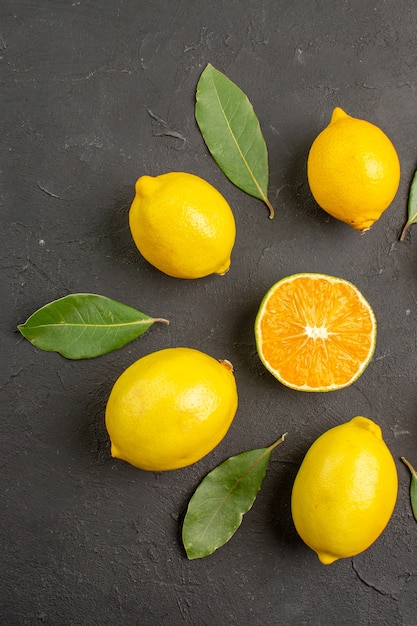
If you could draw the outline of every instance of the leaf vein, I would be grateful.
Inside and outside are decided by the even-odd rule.
[[[206,533],[213,523],[220,511],[225,502],[235,490],[238,486],[253,470],[265,456],[271,451],[267,447],[263,452],[251,465],[235,482],[231,488],[230,488],[220,500],[218,507],[215,510],[209,520],[201,536],[204,537]],[[241,519],[243,515],[241,512],[238,517]]]
[[[66,327],[75,328],[79,327],[86,328],[102,328],[108,330],[112,328],[116,328],[116,330],[120,328],[130,326],[151,324],[153,320],[150,319],[146,320],[142,320],[130,322],[120,323],[122,322],[111,324],[107,323],[101,324],[88,323],[84,322],[80,323],[71,323],[67,322],[53,323],[37,325],[31,325],[31,330],[43,328],[50,328],[55,327],[62,328]]]
[[[260,194],[262,198],[266,201],[266,197],[265,193],[258,182],[244,154],[241,149],[234,132],[227,117],[226,112],[222,103],[218,90],[213,81],[213,84],[219,106],[225,120],[227,126],[237,150],[248,172]]]

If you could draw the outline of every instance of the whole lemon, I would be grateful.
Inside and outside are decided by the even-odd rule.
[[[235,221],[231,208],[223,196],[208,182],[193,174],[181,172],[171,172],[154,177],[148,176],[141,176],[136,183],[136,194],[129,212],[129,224],[133,239],[138,249],[147,261],[163,272],[174,277],[188,279],[204,277],[213,273],[220,274],[226,273],[230,267],[232,250],[234,245],[236,232]]]
[[[292,489],[292,516],[297,531],[305,543],[315,551],[323,564],[329,564],[340,558],[353,556],[367,549],[380,535],[390,520],[397,498],[398,482],[396,467],[392,455],[383,440],[380,427],[370,419],[359,416],[348,422],[330,429],[317,439],[309,449],[299,469]]]
[[[195,349],[180,347],[164,349],[144,356],[127,368],[116,381],[108,399],[105,417],[106,427],[111,440],[111,453],[113,457],[124,460],[141,469],[159,471],[177,469],[194,463],[210,452],[225,436],[236,413],[238,401],[237,390],[232,366],[227,360],[218,361],[212,357]]]
[[[349,116],[338,106],[333,112],[330,123],[315,139],[309,152],[307,164],[307,173],[310,189],[319,206],[334,217],[345,222],[357,230],[364,231],[369,229],[394,200],[400,181],[400,163],[396,150],[389,138],[381,129],[369,122]]]

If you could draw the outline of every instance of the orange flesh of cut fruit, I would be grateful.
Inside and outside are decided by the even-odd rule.
[[[376,341],[376,320],[371,307],[356,287],[345,280],[321,274],[299,274],[282,279],[268,291],[259,310],[255,326],[256,341],[259,355],[266,368],[284,384],[292,388],[305,391],[329,391],[348,386],[362,374],[372,357]]]

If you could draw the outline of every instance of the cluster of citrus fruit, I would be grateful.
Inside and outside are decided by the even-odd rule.
[[[237,410],[238,398],[232,365],[190,348],[172,348],[159,351],[144,357],[129,367],[114,384],[106,409],[106,425],[110,436],[112,455],[143,469],[158,471],[176,469],[194,463],[213,449],[226,434]],[[372,358],[376,341],[376,320],[371,306],[356,286],[340,278],[312,273],[303,273],[281,279],[267,293],[261,303],[255,323],[256,344],[261,361],[280,382],[296,390],[312,392],[332,391],[350,385],[362,374]],[[397,497],[397,475],[394,461],[382,438],[380,427],[365,417],[356,417],[351,421],[328,431],[314,443],[302,463],[293,488],[292,515],[299,534],[325,564],[361,552],[377,538],[389,521]],[[144,175],[136,182],[136,194],[129,213],[130,229],[136,246],[147,261],[171,277],[191,279],[228,272],[236,234],[235,221],[230,206],[221,194],[206,181],[189,173],[172,172],[154,177]],[[397,153],[387,136],[375,125],[351,117],[337,107],[328,126],[318,135],[309,152],[307,174],[312,193],[320,207],[360,231],[368,230],[393,200],[399,184],[400,169]]]

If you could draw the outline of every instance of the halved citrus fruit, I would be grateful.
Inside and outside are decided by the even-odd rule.
[[[356,286],[346,280],[328,275],[312,273],[302,273],[286,277],[273,285],[263,298],[255,322],[255,335],[258,354],[265,367],[282,383],[291,388],[302,391],[320,392],[336,390],[350,385],[363,373],[372,358],[376,342],[376,318],[370,305]]]

